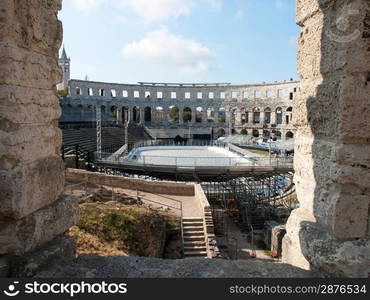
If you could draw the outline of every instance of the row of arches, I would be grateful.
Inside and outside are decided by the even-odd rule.
[[[256,107],[251,110],[251,111],[245,108],[233,108],[228,111],[225,107],[217,108],[210,107],[206,108],[200,107],[192,108],[188,107],[180,108],[176,106],[172,106],[165,108],[161,106],[153,107],[148,106],[140,108],[141,107],[135,106],[130,108],[126,106],[122,107],[114,106],[116,105],[110,106],[101,105],[102,112],[111,114],[112,117],[117,117],[117,119],[128,120],[128,111],[130,111],[130,120],[137,122],[168,122],[173,124],[180,123],[226,123],[230,122],[238,125],[242,125],[250,123],[255,124],[278,124],[276,125],[288,124],[292,121],[293,113],[293,108],[289,107],[285,109],[278,107],[274,111],[269,107],[263,109]],[[87,110],[93,110],[96,108],[92,105],[88,105]],[[77,107],[84,109],[81,103]],[[127,116],[124,115],[124,111],[126,111]]]

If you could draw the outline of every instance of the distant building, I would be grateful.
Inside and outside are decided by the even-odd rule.
[[[70,79],[70,58],[68,58],[65,49],[63,45],[63,47],[62,54],[58,61],[59,66],[62,68],[63,74],[63,81],[59,84],[57,86],[57,90],[63,90],[66,88],[68,88],[68,83]]]

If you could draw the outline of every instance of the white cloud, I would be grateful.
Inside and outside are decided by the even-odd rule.
[[[208,69],[210,61],[213,55],[210,49],[192,40],[188,40],[180,36],[171,33],[165,28],[163,28],[150,33],[144,38],[138,41],[124,46],[123,51],[124,56],[144,60],[158,64],[162,66],[177,68],[182,72],[187,73],[200,73],[205,71]]]
[[[279,8],[283,8],[286,4],[283,0],[276,0],[275,3],[276,8],[281,9]]]
[[[235,19],[239,19],[243,17],[245,14],[244,10],[240,9],[235,13],[234,17]]]

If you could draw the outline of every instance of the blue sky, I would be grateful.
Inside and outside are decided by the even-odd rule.
[[[64,27],[64,42],[67,53],[71,58],[71,77],[75,79],[84,79],[87,75],[89,80],[124,83],[135,83],[139,81],[158,82],[184,82],[188,83],[199,82],[230,82],[236,84],[280,81],[292,78],[297,79],[296,66],[296,39],[300,30],[295,23],[295,0],[64,0],[62,10],[59,15]]]

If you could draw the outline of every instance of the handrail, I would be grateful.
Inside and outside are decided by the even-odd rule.
[[[182,168],[187,167],[212,166],[233,167],[241,167],[246,166],[263,168],[264,167],[274,167],[278,168],[291,167],[293,166],[293,159],[282,157],[273,158],[263,157],[243,158],[245,157],[194,157],[186,156],[182,157],[170,156],[165,156],[147,155],[143,156],[139,155],[135,158],[133,153],[121,161],[116,157],[114,157],[109,153],[101,153],[97,160],[104,163],[121,164],[136,164],[144,167],[156,165],[169,165]]]

